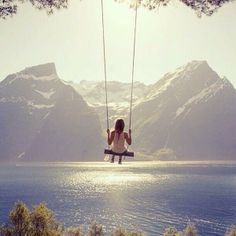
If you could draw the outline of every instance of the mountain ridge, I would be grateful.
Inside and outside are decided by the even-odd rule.
[[[0,84],[0,147],[2,151],[0,159],[9,158],[27,160],[100,160],[100,154],[106,141],[105,134],[102,130],[106,130],[106,109],[104,85],[104,81],[82,81],[78,84],[62,80],[58,77],[54,63],[46,63],[38,66],[28,67],[20,72],[9,75]],[[210,160],[235,159],[236,149],[236,126],[234,121],[236,116],[236,91],[230,81],[225,78],[221,78],[216,72],[212,70],[206,61],[195,61],[183,65],[172,72],[167,73],[154,84],[148,85],[138,82],[134,83],[132,120],[133,148],[138,158],[165,160],[175,159],[180,160]],[[111,128],[117,118],[124,118],[126,125],[129,120],[130,92],[131,84],[117,81],[107,81],[108,91],[109,121]]]
[[[133,118],[132,125],[134,142],[133,147],[135,151],[144,156],[148,155],[153,157],[159,159],[161,154],[168,152],[174,157],[180,159],[201,159],[205,157],[209,159],[219,159],[226,155],[228,159],[234,159],[234,154],[236,151],[233,144],[235,137],[227,134],[229,130],[236,132],[235,126],[233,125],[235,112],[231,107],[235,107],[236,103],[235,90],[233,86],[226,78],[222,78],[214,71],[210,67],[206,61],[197,61],[195,60],[184,65],[171,72],[165,74],[162,78],[152,85],[146,87],[142,86],[145,91],[134,103],[133,110]],[[110,101],[109,106],[109,112],[110,124],[114,124],[115,118],[122,117],[128,124],[129,118],[129,103],[122,107],[122,101],[117,100],[116,107]],[[96,96],[96,100],[101,104],[99,107],[93,106],[100,115],[100,120],[105,120],[105,105]],[[222,133],[225,135],[218,139],[213,137],[217,142],[209,142],[210,137],[207,132],[213,134]],[[219,116],[218,105],[220,105],[221,113],[228,117]],[[223,124],[225,119],[229,121],[230,128]],[[103,129],[106,129],[106,123],[102,121]],[[222,118],[220,119],[212,117],[213,114]],[[117,98],[116,91],[113,91],[114,98]],[[90,98],[85,96],[84,99],[89,102]],[[231,151],[227,150],[229,142]],[[226,153],[232,152],[231,156]],[[190,142],[187,137],[191,140],[196,140]],[[138,94],[134,90],[134,95]],[[197,144],[194,148],[194,142]],[[183,126],[190,127],[187,129]],[[126,90],[123,94],[127,94]],[[228,140],[227,144],[224,140]],[[199,126],[197,131],[196,126]]]
[[[25,70],[10,75],[0,83],[0,129],[1,133],[0,140],[0,147],[3,151],[0,155],[1,160],[15,161],[18,159],[40,161],[48,160],[57,161],[74,161],[72,160],[96,159],[95,155],[102,147],[102,133],[99,121],[97,115],[93,109],[87,105],[83,98],[75,91],[73,87],[64,84],[59,78],[55,72],[55,65],[51,63],[38,66],[30,67]],[[94,149],[87,148],[91,140],[94,144]],[[91,139],[90,133],[95,132]],[[90,125],[88,126],[87,120],[90,120]]]

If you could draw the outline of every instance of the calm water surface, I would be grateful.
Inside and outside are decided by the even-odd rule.
[[[5,165],[0,166],[0,223],[6,221],[7,213],[17,200],[22,200],[30,206],[43,201],[54,211],[58,220],[68,226],[83,224],[87,225],[95,221],[104,225],[107,233],[116,226],[121,226],[131,229],[138,228],[142,230],[148,235],[162,235],[163,229],[169,226],[175,226],[181,231],[187,222],[194,222],[200,235],[224,235],[225,229],[232,224],[236,224],[236,163],[211,162],[197,163],[183,162],[179,163],[165,162],[127,162],[121,165],[106,163],[48,163]]]

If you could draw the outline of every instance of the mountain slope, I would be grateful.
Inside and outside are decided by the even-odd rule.
[[[141,155],[150,158],[186,159],[193,160],[216,159],[235,159],[236,155],[236,127],[234,122],[236,115],[236,95],[235,90],[231,84],[226,78],[222,79],[217,73],[210,68],[206,61],[193,61],[176,69],[174,72],[166,74],[154,84],[149,86],[136,82],[134,85],[134,98],[132,122],[133,138],[133,148],[136,152],[137,156]],[[114,121],[119,117],[124,118],[127,125],[129,118],[129,105],[130,85],[119,82],[108,81],[108,90],[109,112],[110,125],[113,126]],[[102,126],[106,130],[106,118],[104,85],[103,82],[95,82],[81,81],[80,84],[71,84],[83,97],[90,106],[94,107],[99,115]]]
[[[54,64],[51,63],[29,68],[15,74],[10,75],[0,83],[0,146],[1,150],[0,159],[6,161],[19,159],[39,161],[46,160],[50,161],[85,160],[101,160],[100,155],[105,140],[101,131],[106,129],[106,117],[104,83],[96,82],[82,81],[78,84],[63,81],[58,78]],[[206,61],[193,61],[165,75],[153,85],[147,86],[137,81],[134,85],[134,98],[132,124],[133,148],[137,157],[143,156],[149,159],[207,160],[236,159],[236,92],[231,83],[225,78],[221,78],[209,66]],[[108,95],[110,128],[117,117],[123,117],[128,125],[129,116],[130,84],[112,81],[108,81]]]
[[[129,113],[131,92],[131,83],[124,83],[116,81],[107,81],[107,96],[108,100],[109,116],[110,124],[112,127],[116,119],[121,117],[127,120],[127,114]],[[64,82],[74,87],[77,92],[82,96],[89,106],[93,107],[99,115],[101,124],[104,129],[106,129],[106,106],[105,95],[104,82],[84,81],[84,80],[77,84],[72,82]],[[139,82],[134,82],[133,89],[134,93],[133,94],[133,104],[134,106],[145,98],[150,88],[151,87]]]
[[[222,79],[210,68],[206,62],[198,61],[194,61],[184,66],[179,68],[173,73],[166,74],[162,79],[155,84],[144,102],[138,105],[134,110],[135,149],[151,155],[158,155],[160,149],[164,149],[173,150],[178,159],[193,159],[197,160],[202,159],[235,159],[236,148],[235,144],[236,140],[236,126],[234,121],[236,116],[236,95],[235,90],[228,80]]]
[[[26,160],[34,160],[38,161],[47,160],[97,160],[97,153],[102,149],[102,144],[101,129],[98,117],[92,108],[88,107],[82,97],[70,86],[65,84],[58,78],[54,64],[50,63],[42,65],[28,68],[15,74],[10,75],[0,83],[0,146],[1,150],[0,159],[7,161],[15,160],[17,157]],[[89,148],[92,141],[93,149]]]

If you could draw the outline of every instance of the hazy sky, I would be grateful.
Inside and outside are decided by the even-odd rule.
[[[103,80],[101,12],[99,0],[70,0],[69,9],[58,11],[53,15],[47,16],[45,12],[33,9],[30,4],[22,4],[17,15],[7,20],[0,20],[0,80],[4,79],[6,75],[19,71],[29,66],[50,62],[55,62],[59,76],[65,80],[79,81],[84,79],[89,80]],[[236,3],[227,4],[211,17],[198,18],[193,11],[177,1],[173,2],[169,6],[152,12],[144,9],[139,9],[138,14],[136,64],[135,79],[148,84],[156,82],[162,75],[192,60],[207,60],[210,66],[222,76],[226,76],[236,86]],[[112,0],[104,0],[106,32],[107,54],[108,80],[118,80],[127,82],[131,80],[132,49],[133,35],[134,11],[125,4],[116,3]]]

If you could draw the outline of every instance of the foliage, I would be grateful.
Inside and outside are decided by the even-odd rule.
[[[195,225],[191,223],[189,223],[189,225],[188,223],[186,227],[183,231],[183,236],[196,236],[197,235],[197,231]]]
[[[53,212],[46,207],[44,203],[40,203],[40,204],[34,206],[32,211],[30,215],[31,225],[31,235],[34,236],[50,236],[48,235],[55,236],[59,236],[61,232],[59,225],[55,220],[54,217]]]
[[[165,161],[176,160],[177,158],[175,153],[172,149],[168,148],[162,148],[160,149],[156,152],[154,156],[155,156],[155,159]]]
[[[236,225],[231,225],[233,226],[230,226],[227,230],[225,234],[225,236],[236,236]]]
[[[180,2],[184,3],[186,6],[191,8],[200,16],[203,14],[210,16],[211,15],[220,7],[224,5],[225,3],[235,1],[233,0],[187,0],[180,0]],[[149,10],[153,10],[158,8],[161,6],[166,6],[172,1],[170,0],[131,0],[130,2],[130,6],[133,7],[139,6],[143,6],[149,9]],[[116,0],[118,1],[120,0]],[[126,0],[122,0],[124,1]]]
[[[26,235],[30,228],[30,212],[26,205],[22,202],[18,201],[17,203],[16,201],[14,208],[10,211],[9,216],[9,224],[7,225],[2,226],[2,234],[7,236],[21,236]]]
[[[95,223],[93,223],[90,227],[88,232],[88,236],[102,236],[103,234],[103,230],[102,225]]]
[[[55,220],[53,212],[49,209],[48,209],[44,203],[40,203],[37,205],[33,206],[32,210],[29,210],[26,205],[22,202],[18,201],[13,208],[9,213],[9,219],[7,223],[8,224],[0,225],[0,236],[100,236],[104,235],[103,226],[99,224],[95,223],[91,224],[86,234],[81,226],[77,227],[70,227],[65,229]],[[174,227],[169,227],[164,230],[163,236],[197,236],[197,231],[195,225],[189,222],[183,231],[179,231]],[[111,234],[111,236],[145,236],[142,232],[138,230],[133,230],[133,231],[122,228],[116,228]],[[236,225],[232,225],[226,230],[225,236],[236,236]]]
[[[182,235],[181,232],[180,232],[174,227],[168,227],[170,228],[166,228],[164,231],[163,236],[181,236]]]
[[[55,220],[52,211],[48,209],[44,203],[41,203],[33,207],[32,211],[29,210],[26,205],[22,202],[17,202],[14,207],[9,214],[9,220],[8,224],[6,224],[0,227],[0,235],[3,236],[58,236],[62,235],[62,230],[59,225]]]
[[[55,9],[60,9],[68,7],[68,0],[0,0],[0,18],[6,19],[9,16],[11,16],[17,13],[18,5],[27,1],[31,3],[34,7],[40,10],[43,9],[49,14],[53,13]],[[225,3],[234,1],[236,0],[178,0],[186,5],[186,6],[191,8],[200,16],[203,14],[210,16],[219,8],[225,4]],[[142,6],[150,10],[156,9],[162,6],[166,6],[172,1],[170,0],[129,0],[131,8],[132,7]],[[128,1],[126,0],[114,0],[117,1]]]
[[[12,236],[13,234],[12,229],[9,228],[5,225],[0,225],[0,236]]]
[[[112,234],[112,236],[143,236],[143,233],[140,231],[131,231],[121,228],[119,228],[115,230]]]
[[[4,20],[7,16],[11,15],[16,14],[17,10],[17,6],[14,2],[16,1],[12,0],[0,0],[0,18],[4,18]]]
[[[82,236],[84,235],[82,230],[81,227],[71,227],[67,228],[64,232],[64,236]]]
[[[42,9],[46,11],[48,14],[52,14],[56,8],[58,10],[63,8],[67,8],[68,4],[68,0],[0,0],[0,18],[6,19],[8,16],[12,16],[17,13],[18,5],[27,1],[28,1],[37,9],[42,10]]]
[[[66,231],[63,232],[63,236],[99,236],[104,235],[102,225],[94,223],[89,227],[87,234],[85,232],[81,226],[77,227],[70,227],[64,230]],[[144,235],[141,231],[135,230],[129,230],[122,228],[116,228],[111,234],[111,236],[144,236]]]
[[[184,232],[179,231],[174,227],[170,227],[165,229],[163,236],[197,236],[197,231],[195,225],[191,223],[189,223],[183,231]]]

